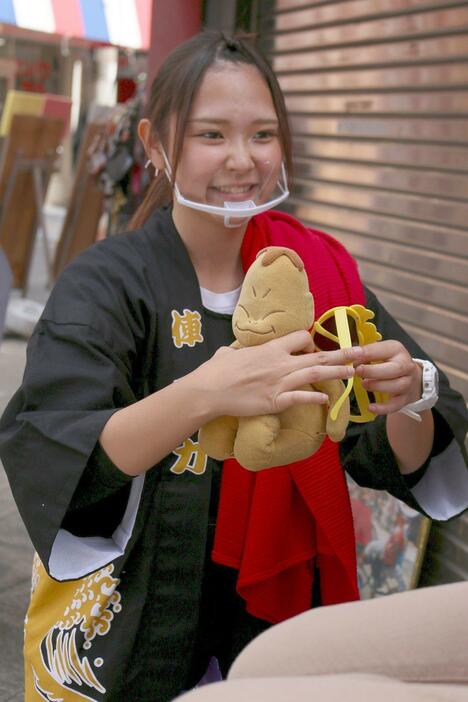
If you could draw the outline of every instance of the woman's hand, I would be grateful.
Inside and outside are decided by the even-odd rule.
[[[314,403],[321,404],[328,402],[327,394],[299,389],[307,384],[330,379],[347,379],[355,373],[352,363],[361,358],[361,350],[356,348],[334,351],[309,353],[312,349],[310,335],[305,331],[298,331],[258,346],[235,350],[225,347],[218,350],[213,357],[191,374],[194,391],[203,394],[213,417],[222,415],[237,416],[249,416],[278,413],[293,405]]]
[[[408,404],[420,399],[422,386],[422,372],[420,366],[412,360],[408,352],[399,341],[387,340],[363,346],[362,355],[356,367],[356,374],[362,378],[365,389],[371,391],[379,391],[388,393],[389,399],[387,403],[369,404],[370,411],[378,415],[386,415],[386,431],[389,443],[401,473],[408,474],[420,468],[429,456],[433,445],[434,425],[432,411],[428,410],[421,413],[421,422],[417,422],[397,411]]]
[[[363,385],[366,390],[383,392],[389,395],[388,402],[379,404],[373,403],[369,405],[370,411],[378,415],[388,415],[396,412],[408,404],[420,399],[422,380],[420,366],[414,362],[408,352],[400,342],[395,340],[386,340],[367,345],[362,347],[360,357],[356,366],[356,374],[363,379]]]

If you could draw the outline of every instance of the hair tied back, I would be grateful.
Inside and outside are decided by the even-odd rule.
[[[226,48],[231,51],[240,51],[240,45],[238,41],[234,38],[230,36],[223,32],[222,35]]]

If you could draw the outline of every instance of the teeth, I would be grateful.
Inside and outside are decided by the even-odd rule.
[[[242,193],[247,192],[251,189],[250,185],[246,186],[242,186],[218,187],[217,189],[222,192],[227,193],[234,194],[238,194]]]

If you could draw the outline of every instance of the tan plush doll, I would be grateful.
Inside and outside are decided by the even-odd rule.
[[[344,436],[349,419],[349,400],[345,401],[335,421],[329,416],[329,410],[343,393],[345,385],[339,380],[328,380],[305,386],[300,389],[324,392],[330,397],[329,405],[296,405],[278,414],[247,417],[221,416],[203,426],[199,433],[199,444],[208,455],[219,460],[233,457],[245,468],[256,471],[297,461],[308,457],[318,450],[327,434],[333,441],[340,441]],[[269,247],[260,251],[246,275],[238,304],[234,312],[232,323],[236,340],[232,346],[238,348],[258,345],[298,330],[310,330],[314,319],[314,304],[303,262],[293,250],[282,247]]]

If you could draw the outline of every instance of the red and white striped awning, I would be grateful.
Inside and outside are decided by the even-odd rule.
[[[38,31],[86,39],[125,47],[148,50],[150,39],[152,0],[0,0],[0,22]]]

